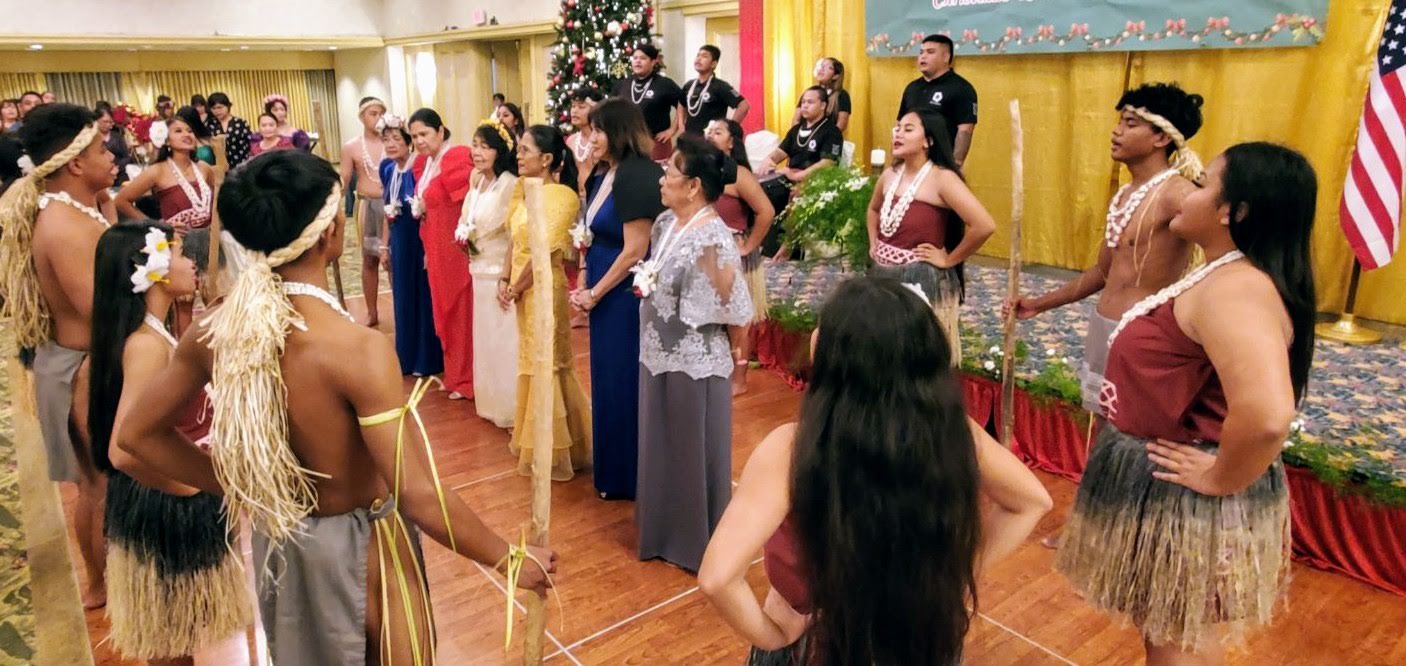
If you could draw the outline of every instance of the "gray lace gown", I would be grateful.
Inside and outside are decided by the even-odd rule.
[[[729,501],[731,490],[731,375],[733,363],[727,327],[748,324],[754,312],[732,232],[714,212],[674,239],[665,236],[681,222],[667,210],[653,226],[652,247],[661,263],[655,292],[641,301],[639,446],[636,512],[640,560],[660,558],[691,571],[697,571],[710,536]]]

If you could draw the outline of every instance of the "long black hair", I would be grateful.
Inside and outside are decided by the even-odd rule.
[[[579,177],[578,170],[573,156],[568,147],[564,136],[556,127],[548,125],[534,125],[527,129],[526,134],[531,136],[534,143],[541,152],[551,157],[549,171],[557,174],[558,181],[574,189]]]
[[[947,341],[926,302],[895,279],[857,276],[840,285],[820,313],[813,374],[802,404],[793,460],[792,513],[815,615],[808,664],[957,664],[976,603],[975,570],[979,538],[978,477],[976,453]],[[897,576],[892,566],[902,562],[903,573]]]
[[[726,127],[732,142],[732,148],[728,155],[738,167],[751,171],[750,160],[745,145],[745,132],[742,127],[737,121],[730,119],[718,119],[717,121]]]
[[[952,172],[965,181],[961,168],[956,162],[946,121],[940,113],[930,107],[908,111],[918,116],[928,144],[926,158],[935,165]],[[965,238],[966,225],[955,210],[948,209],[948,216],[945,226],[943,244],[945,251],[952,252]],[[957,273],[959,289],[964,302],[965,288],[965,268],[964,263],[955,266]]]
[[[521,110],[515,103],[505,102],[501,107],[506,108],[515,121],[515,127],[509,129],[516,137],[520,138],[524,133],[526,126],[525,120]]]
[[[1290,348],[1290,371],[1296,399],[1302,399],[1306,390],[1313,357],[1315,337],[1316,297],[1310,249],[1318,186],[1315,172],[1305,157],[1293,149],[1269,143],[1254,142],[1235,145],[1224,152],[1221,201],[1229,205],[1231,213],[1230,234],[1237,248],[1244,253],[1249,261],[1272,279],[1292,322],[1293,338]]]
[[[123,354],[128,337],[141,327],[147,312],[146,295],[133,292],[130,278],[139,261],[144,260],[143,251],[149,229],[160,229],[170,241],[173,237],[173,229],[161,222],[141,220],[120,223],[105,231],[99,239],[95,254],[95,262],[91,338],[89,356],[90,372],[88,427],[94,463],[101,472],[110,473],[113,469],[108,453],[124,381]]]
[[[497,154],[492,169],[494,177],[505,172],[517,175],[518,167],[514,147],[498,133],[498,128],[502,125],[490,124],[478,126],[473,137],[480,140],[489,148],[495,150]],[[511,134],[512,130],[502,128]]]

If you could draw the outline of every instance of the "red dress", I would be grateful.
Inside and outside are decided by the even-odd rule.
[[[444,148],[437,176],[422,190],[425,212],[420,227],[420,234],[424,247],[435,327],[444,351],[444,382],[447,390],[469,397],[473,397],[472,316],[473,311],[471,281],[467,258],[453,237],[470,184],[469,177],[472,170],[472,157],[469,149],[463,145]],[[417,183],[422,182],[429,156],[422,154],[417,156],[412,168]]]
[[[178,184],[156,191],[162,219],[182,235],[188,230],[208,227],[211,223],[211,215],[209,210],[197,210],[183,189]],[[200,183],[188,181],[193,191],[200,193]]]

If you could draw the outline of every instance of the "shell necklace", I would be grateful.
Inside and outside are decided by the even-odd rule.
[[[1169,169],[1156,175],[1131,193],[1126,201],[1122,206],[1117,206],[1118,202],[1131,187],[1131,183],[1124,185],[1109,203],[1105,236],[1107,247],[1112,248],[1116,247],[1133,214],[1138,208],[1146,196],[1155,188],[1179,172],[1175,169]]]
[[[311,297],[323,302],[348,320],[354,322],[352,315],[344,309],[338,301],[327,291],[309,283],[284,281],[280,285],[280,291],[287,296],[304,296]]]
[[[904,172],[899,171],[886,190],[884,202],[881,210],[880,231],[885,238],[890,238],[897,232],[902,220],[915,197],[921,185],[929,174],[933,165],[931,161],[926,161],[896,203],[895,197]]]
[[[196,166],[192,164],[194,175],[192,179],[196,181],[198,188],[198,195],[196,189],[192,186],[179,166],[172,160],[168,160],[172,170],[176,176],[178,184],[197,214],[198,218],[208,217],[210,212],[211,198],[212,193],[210,188]]]
[[[99,210],[76,201],[65,191],[61,191],[51,193],[47,192],[40,195],[39,206],[41,211],[52,201],[57,201],[68,205],[87,215],[107,228],[111,226],[109,221]]]
[[[649,91],[652,87],[654,76],[652,75],[644,81],[642,88],[639,81],[632,80],[631,85],[631,100],[638,107],[647,96]]]
[[[703,86],[702,90],[695,99],[694,93],[697,91],[698,83],[697,78],[693,81],[686,96],[686,110],[690,117],[697,117],[701,111],[708,90],[716,76],[710,76],[708,80]]]
[[[1215,270],[1229,263],[1244,258],[1244,254],[1238,250],[1234,250],[1192,272],[1184,278],[1137,303],[1125,313],[1108,338],[1108,347],[1112,347],[1113,342],[1124,329],[1134,320],[1149,313],[1169,301],[1179,296],[1204,279]]]

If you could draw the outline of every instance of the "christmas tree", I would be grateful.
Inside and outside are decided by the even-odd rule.
[[[552,66],[547,75],[548,89],[547,111],[551,119],[564,131],[570,131],[570,95],[580,88],[595,88],[608,96],[613,82],[629,75],[629,60],[636,46],[652,42],[655,23],[654,7],[646,0],[562,0],[560,17],[556,23],[557,40],[552,52]]]

